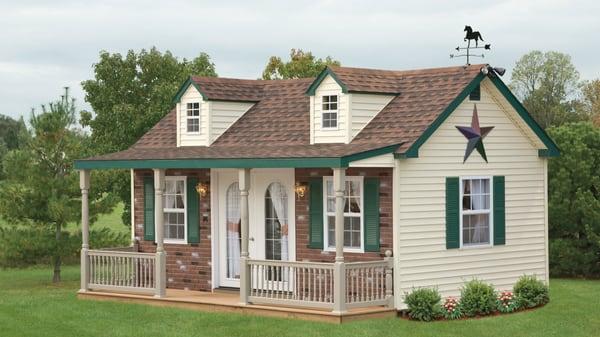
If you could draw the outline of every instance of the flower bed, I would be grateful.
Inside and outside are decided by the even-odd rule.
[[[460,299],[455,297],[448,297],[442,303],[440,294],[437,289],[416,289],[405,295],[405,302],[408,307],[408,315],[410,319],[423,321],[464,319],[470,317],[482,317],[490,315],[506,314],[518,311],[527,310],[545,305],[549,301],[548,292],[548,287],[534,276],[523,275],[516,283],[513,291],[504,291],[496,292],[492,285],[476,280],[469,281],[462,287]]]

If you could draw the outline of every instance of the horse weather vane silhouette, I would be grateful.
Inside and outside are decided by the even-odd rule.
[[[473,31],[472,26],[465,26],[464,31],[466,34],[464,41],[467,42],[467,47],[462,47],[458,46],[454,49],[460,54],[450,54],[450,58],[466,57],[467,65],[470,65],[470,57],[479,57],[483,58],[485,54],[472,54],[471,51],[475,49],[479,49],[490,50],[492,44],[486,44],[480,48],[477,43],[480,41],[484,42],[481,33],[477,31]],[[475,43],[475,47],[471,46],[472,39]]]

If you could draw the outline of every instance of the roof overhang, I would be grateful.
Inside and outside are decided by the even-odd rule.
[[[348,93],[348,88],[338,77],[333,71],[330,67],[326,67],[316,78],[308,88],[305,93],[306,95],[313,96],[315,95],[317,89],[321,83],[327,76],[331,76],[341,88],[343,93]]]
[[[552,140],[544,130],[534,119],[494,71],[492,70],[486,75],[480,73],[476,76],[429,126],[404,153],[395,153],[395,158],[417,158],[419,149],[443,123],[451,114],[482,81],[487,77],[490,79],[493,84],[506,99],[527,125],[535,134],[540,140],[544,144],[545,148],[538,149],[538,155],[541,157],[556,157],[560,155],[559,148]]]
[[[394,153],[400,144],[396,144],[339,157],[318,157],[296,158],[217,158],[199,159],[195,158],[175,159],[139,159],[117,160],[76,160],[74,163],[74,168],[79,170],[94,169],[189,169],[212,168],[308,168],[329,167],[333,168],[344,167],[348,167],[351,162],[386,154]]]

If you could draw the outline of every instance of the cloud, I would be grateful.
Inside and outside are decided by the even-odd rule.
[[[90,2],[70,1],[20,1],[0,4],[0,21],[3,31],[0,36],[0,113],[16,116],[27,114],[30,108],[58,97],[63,86],[71,86],[82,107],[89,108],[83,101],[84,95],[79,83],[93,76],[92,67],[100,50],[124,53],[129,49],[157,47],[161,50],[171,50],[176,56],[192,58],[201,52],[207,52],[213,59],[221,76],[257,79],[270,55],[286,56],[291,48],[302,48],[322,57],[330,55],[342,61],[344,65],[391,69],[444,66],[460,64],[461,60],[451,60],[448,56],[456,45],[461,43],[463,26],[468,23],[480,31],[493,48],[483,61],[510,69],[521,55],[533,49],[554,50],[569,53],[584,78],[599,78],[600,64],[594,59],[598,52],[597,36],[600,31],[600,21],[596,16],[600,9],[600,3],[593,1],[437,1],[425,0],[409,3],[402,1],[182,1],[157,2],[143,1],[99,1]]]

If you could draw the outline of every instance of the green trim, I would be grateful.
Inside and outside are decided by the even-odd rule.
[[[144,208],[144,227],[143,225],[144,233],[144,241],[155,241],[155,202],[154,198],[155,194],[154,185],[154,180],[153,176],[144,176],[143,180],[144,196],[143,206]]]
[[[309,87],[305,93],[306,95],[313,96],[315,95],[316,90],[323,80],[329,75],[338,83],[342,89],[343,94],[344,93],[348,93],[348,91],[347,87],[337,76],[330,67],[326,67],[317,77],[312,83]]]
[[[378,252],[380,249],[380,211],[380,197],[379,190],[380,182],[379,178],[371,177],[365,177],[363,189],[364,197],[364,203],[363,207],[364,215],[364,250],[367,252]]]
[[[187,210],[187,243],[200,243],[200,228],[199,200],[199,196],[196,190],[196,186],[199,180],[197,177],[187,177],[186,188],[186,194],[187,198],[186,202]]]
[[[196,83],[192,80],[192,77],[189,77],[183,84],[179,89],[176,94],[172,100],[172,103],[177,103],[179,102],[181,98],[187,90],[190,85],[193,85],[196,90],[200,93],[203,99],[204,100],[208,100],[206,96],[200,89]]]
[[[461,91],[461,92],[429,126],[409,148],[404,154],[397,154],[397,158],[418,158],[418,151],[419,149],[443,123],[450,115],[479,84],[486,76],[480,73]]]
[[[347,167],[350,162],[356,161],[390,153],[394,153],[401,144],[402,143],[397,143],[399,144],[395,144],[376,149],[361,152],[343,157],[341,159],[342,167]]]
[[[487,76],[500,92],[504,96],[519,115],[534,132],[548,149],[538,149],[538,155],[541,157],[555,157],[560,155],[560,151],[556,145],[543,129],[537,123],[513,94],[510,90],[497,75],[493,74],[491,76]],[[486,76],[480,73],[461,91],[461,92],[450,104],[404,153],[396,153],[394,158],[418,158],[418,150],[444,122],[450,115],[481,82]]]
[[[493,242],[494,245],[505,245],[505,221],[505,176],[494,176],[493,179]]]
[[[527,111],[510,90],[498,76],[491,76],[490,80],[503,95],[517,112],[519,115],[534,132],[544,144],[547,148],[538,150],[538,155],[541,157],[557,157],[560,155],[560,151],[558,147],[538,123],[533,118]]]
[[[460,247],[460,214],[459,210],[460,206],[460,179],[457,177],[446,177],[446,192],[445,190],[446,198],[446,249],[455,249]]]
[[[163,159],[137,160],[133,159],[129,160],[76,160],[74,164],[74,169],[142,169],[163,168],[167,169],[220,168],[305,168],[328,167],[348,167],[350,162],[394,152],[400,144],[395,144],[379,148],[362,152],[342,157],[331,157],[283,158],[243,158],[221,159]]]

